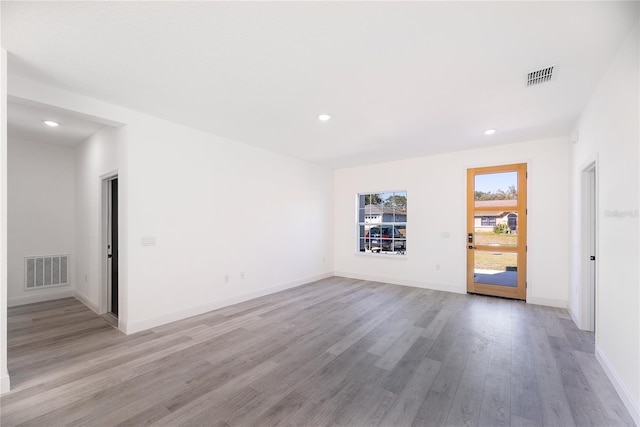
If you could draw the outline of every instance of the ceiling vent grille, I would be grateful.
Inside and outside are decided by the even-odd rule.
[[[549,67],[534,71],[528,73],[527,78],[527,86],[531,86],[543,83],[550,81],[553,75],[554,65]]]

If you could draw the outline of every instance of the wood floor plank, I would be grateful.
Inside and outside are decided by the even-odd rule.
[[[283,424],[300,425],[329,425],[333,424],[341,409],[353,400],[357,391],[361,389],[361,385],[365,377],[371,377],[375,374],[374,365],[376,357],[366,352],[366,348],[372,344],[369,340],[362,340],[330,363],[306,384],[302,384],[294,390],[306,399],[299,411],[281,420]]]
[[[387,426],[411,426],[418,412],[440,369],[441,362],[423,358],[411,378],[403,389],[382,421],[380,425]]]
[[[455,395],[465,369],[468,358],[468,354],[472,344],[465,336],[451,336],[447,338],[453,341],[446,356],[441,359],[442,363],[439,372],[414,421],[414,425],[444,425],[454,401]],[[437,345],[437,339],[433,346]]]
[[[557,364],[556,360],[552,357],[553,353],[546,330],[538,327],[530,327],[529,329],[532,340],[532,349],[533,359],[538,387],[539,398],[544,425],[575,426],[575,421],[572,414]]]
[[[590,389],[594,391],[597,399],[607,418],[607,425],[631,426],[635,423],[621,401],[615,389],[608,379],[596,360],[595,355],[578,351],[573,351],[574,356],[589,384]]]
[[[521,302],[480,296],[456,294],[346,278],[325,279],[128,336],[122,334],[73,298],[9,308],[8,323],[8,362],[13,390],[0,397],[1,426],[33,425],[124,426],[153,425],[178,426],[363,426],[440,425],[512,426],[633,425],[631,417],[594,356],[593,334],[577,330],[566,310],[529,305]]]
[[[520,334],[515,334],[511,336],[512,355],[511,364],[511,412],[512,424],[533,425],[542,425],[542,418],[539,399],[538,387],[532,354],[531,340],[527,332]]]
[[[348,405],[343,405],[333,424],[337,426],[363,426],[378,425],[391,406],[395,398],[395,394],[374,385],[362,384],[355,383],[351,385],[354,389],[350,391],[354,397],[350,400]]]
[[[388,350],[391,348],[395,341],[399,339],[404,334],[411,323],[410,319],[403,318],[397,319],[399,320],[392,319],[390,328],[386,330],[383,336],[378,340],[375,343],[368,351],[369,353],[381,356]]]
[[[389,372],[383,384],[385,389],[399,395],[405,387],[407,385],[433,345],[435,340],[419,337],[413,345],[398,362],[392,371]]]
[[[327,352],[336,356],[341,354],[355,343],[368,334],[395,312],[399,309],[396,306],[388,305],[374,315],[366,318],[366,321],[364,322],[343,338],[328,349]],[[381,305],[385,302],[383,301],[377,303],[377,305]]]
[[[483,398],[478,421],[478,425],[483,426],[509,426],[511,422],[510,403],[510,377],[508,373],[492,372],[488,372],[485,380],[485,384],[483,392]]]
[[[162,350],[139,357],[126,363],[116,365],[107,369],[99,370],[92,374],[73,381],[45,391],[37,395],[35,401],[40,403],[34,407],[31,400],[17,400],[3,407],[3,419],[10,423],[18,423],[18,421],[37,417],[64,406],[92,392],[92,390],[106,388],[127,380],[132,376],[139,376],[165,362],[166,358],[196,346],[195,351],[201,351],[208,338],[202,335],[199,339],[192,339],[169,347],[165,346]]]
[[[236,392],[255,381],[275,368],[278,365],[268,359],[250,369],[237,375],[222,385],[218,385],[209,392],[190,402],[186,405],[166,416],[158,420],[157,424],[167,426],[179,424],[186,424],[201,425],[202,421],[210,418],[210,413],[215,410],[217,405],[224,403],[223,395]]]
[[[569,346],[573,349],[581,352],[594,354],[595,349],[594,334],[585,333],[579,330],[578,329],[571,319],[560,318],[558,321],[563,329]]]
[[[500,332],[501,328],[497,328],[498,330],[495,335],[492,342],[491,351],[483,392],[482,402],[478,422],[479,425],[503,426],[509,426],[511,422],[511,392],[510,385],[511,381],[512,359],[511,336]]]
[[[476,425],[482,402],[485,381],[491,353],[491,341],[485,337],[480,336],[475,338],[465,367],[450,410],[446,420],[445,426],[467,426]]]
[[[383,355],[379,358],[375,365],[380,368],[389,371],[391,371],[404,356],[417,340],[423,335],[424,329],[419,327],[411,326],[405,329],[405,331]]]

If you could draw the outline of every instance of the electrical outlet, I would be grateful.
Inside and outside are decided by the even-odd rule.
[[[229,281],[229,275],[224,275],[224,283],[228,283]]]
[[[440,264],[436,264],[435,268],[436,270],[440,270]]]
[[[243,279],[245,278],[245,273],[243,272],[240,273],[240,278]]]

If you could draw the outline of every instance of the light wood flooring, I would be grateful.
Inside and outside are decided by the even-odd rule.
[[[566,311],[495,298],[456,294],[334,277],[229,307],[126,337],[73,298],[9,308],[9,368],[13,391],[1,397],[1,426],[28,425],[50,426],[175,425],[200,426],[370,426],[459,426],[468,425],[491,426],[613,426],[634,425],[632,420],[594,356],[593,334],[579,331]]]

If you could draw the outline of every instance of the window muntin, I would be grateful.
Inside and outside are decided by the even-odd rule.
[[[406,253],[406,243],[407,237],[406,233],[407,215],[407,191],[391,191],[376,193],[363,193],[358,195],[358,248],[359,252],[397,255]]]

